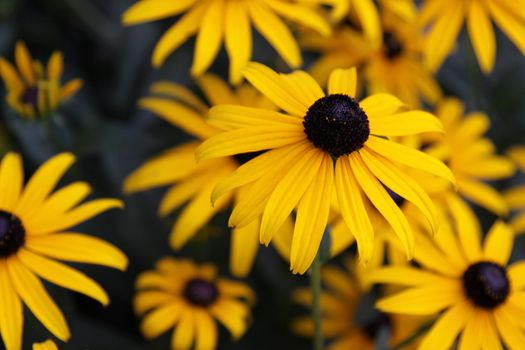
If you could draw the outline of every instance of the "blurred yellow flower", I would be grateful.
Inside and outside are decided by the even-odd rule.
[[[429,27],[425,48],[426,63],[431,70],[438,70],[447,57],[455,48],[458,36],[465,22],[476,55],[481,69],[486,74],[492,71],[496,57],[496,37],[493,26],[492,21],[505,33],[521,52],[525,54],[525,0],[424,0],[418,17],[422,26]]]
[[[216,214],[241,198],[251,198],[251,193],[241,190],[223,197],[212,206],[210,199],[213,188],[221,181],[230,175],[242,164],[253,158],[256,154],[247,154],[236,157],[225,157],[196,164],[195,151],[204,139],[217,134],[222,130],[206,123],[209,106],[186,88],[177,84],[160,81],[152,86],[151,91],[155,96],[147,97],[140,100],[139,105],[199,139],[176,147],[148,161],[127,177],[124,183],[124,190],[127,194],[167,185],[171,186],[160,203],[159,214],[164,217],[188,202],[174,223],[170,236],[170,243],[173,248],[180,249]],[[233,92],[225,82],[216,76],[207,73],[198,80],[198,84],[209,102],[213,105],[225,104],[274,109],[273,104],[249,84],[243,84]],[[232,273],[239,277],[246,276],[250,271],[258,249],[260,216],[256,215],[246,221],[246,225],[233,230],[231,244],[230,265]],[[283,256],[289,256],[289,246],[286,242],[286,232],[294,229],[289,220],[281,229],[276,242],[276,247]]]
[[[170,54],[181,46],[190,36],[197,35],[193,65],[191,69],[192,75],[199,76],[206,72],[217,56],[223,41],[230,60],[230,81],[237,84],[242,80],[241,71],[252,58],[252,25],[270,44],[290,67],[297,68],[302,64],[301,52],[297,43],[286,24],[280,17],[312,29],[326,36],[330,33],[330,26],[320,14],[312,9],[310,5],[327,3],[327,0],[309,0],[307,4],[303,1],[291,0],[181,0],[174,1],[157,0],[140,0],[123,14],[122,20],[125,25],[132,25],[162,19],[180,14],[184,14],[163,36],[158,43],[152,57],[152,64],[158,68]]]
[[[237,341],[246,331],[251,315],[248,304],[252,304],[255,300],[255,294],[248,286],[242,283],[217,277],[215,266],[211,265],[198,266],[188,260],[179,260],[171,258],[163,258],[156,265],[156,269],[141,273],[137,279],[136,284],[137,291],[134,301],[134,309],[137,314],[144,317],[140,327],[144,336],[149,339],[157,337],[174,327],[171,345],[172,350],[190,350],[195,343],[195,349],[215,349],[217,345],[218,332],[215,320],[222,324]]]
[[[465,108],[463,102],[454,98],[448,98],[440,102],[436,109],[435,114],[441,121],[445,130],[444,134],[435,135],[434,142],[429,145],[425,152],[442,160],[449,166],[457,180],[458,190],[461,195],[475,203],[499,215],[505,215],[508,211],[507,205],[500,193],[484,181],[497,180],[509,177],[516,171],[516,167],[508,158],[496,155],[495,146],[491,140],[482,135],[490,128],[490,118],[482,112],[472,112],[465,115]],[[440,180],[426,182],[428,191],[435,193],[441,192],[443,187]]]
[[[344,260],[344,269],[333,266],[324,266],[322,270],[322,283],[326,287],[321,293],[322,330],[326,337],[332,339],[331,343],[327,346],[327,350],[346,350],[350,349],[369,350],[376,349],[376,340],[381,332],[390,332],[389,342],[390,346],[394,347],[414,334],[421,325],[422,317],[398,315],[390,315],[374,310],[365,312],[361,305],[370,286],[359,277],[361,273],[356,270],[362,269],[353,258],[347,257]],[[305,336],[313,336],[313,320],[309,315],[295,319],[291,327],[295,333]],[[309,288],[299,288],[292,293],[292,300],[309,309],[312,304],[312,294]]]
[[[33,59],[24,43],[19,41],[16,45],[15,54],[15,59],[18,70],[4,58],[0,57],[0,74],[8,90],[8,94],[6,100],[10,107],[20,116],[33,119],[39,117],[46,117],[53,113],[59,106],[62,102],[78,91],[82,85],[82,80],[78,79],[72,80],[67,83],[63,86],[60,81],[63,73],[63,58],[62,54],[58,52],[54,52],[50,58],[46,70],[41,62]]]
[[[24,187],[24,176],[21,157],[14,153],[8,153],[1,161],[0,170],[0,332],[7,350],[20,350],[23,330],[23,303],[45,327],[59,339],[66,341],[70,338],[69,328],[61,311],[49,295],[38,277],[65,288],[90,296],[105,305],[109,303],[108,295],[97,283],[82,273],[56,260],[80,263],[96,264],[124,270],[127,265],[127,259],[123,253],[112,245],[100,239],[70,231],[71,228],[98,214],[113,208],[122,208],[122,202],[114,199],[101,199],[79,204],[90,192],[90,186],[83,182],[76,182],[64,187],[52,194],[53,189],[75,160],[74,156],[68,153],[62,153],[52,158],[40,167]]]
[[[248,200],[240,199],[234,208],[243,208],[244,214],[229,218],[234,227],[242,227],[242,220],[249,215],[262,215],[260,238],[262,243],[268,244],[295,208],[297,212],[291,250],[291,270],[295,273],[304,273],[310,266],[317,252],[328,221],[331,205],[331,195],[335,192],[342,215],[357,241],[361,259],[366,262],[372,255],[374,233],[363,200],[363,192],[391,225],[399,238],[408,257],[412,255],[414,247],[412,234],[406,218],[384,188],[383,184],[415,204],[429,221],[432,227],[436,228],[433,205],[423,189],[401,170],[401,165],[417,168],[454,182],[452,174],[444,164],[423,153],[387,139],[391,137],[443,130],[434,115],[420,111],[399,111],[404,104],[392,95],[384,94],[373,95],[359,102],[355,99],[357,77],[355,69],[334,71],[330,76],[327,96],[310,75],[302,71],[281,75],[261,64],[252,63],[244,70],[245,78],[283,110],[284,114],[269,110],[230,105],[213,107],[210,112],[210,122],[226,131],[207,139],[197,150],[198,159],[203,160],[253,152],[267,151],[242,166],[217,186],[212,195],[213,202],[236,187],[247,186],[251,195]]]
[[[408,287],[401,292],[378,301],[377,307],[384,312],[411,315],[438,315],[436,321],[428,333],[424,336],[418,349],[423,350],[447,350],[453,347],[456,338],[460,336],[458,349],[465,350],[492,349],[502,349],[500,337],[508,349],[525,349],[525,336],[523,323],[525,288],[525,262],[521,261],[507,266],[513,247],[514,234],[510,227],[500,221],[495,223],[485,239],[484,248],[481,247],[481,231],[476,216],[462,200],[456,197],[451,206],[455,221],[453,232],[440,231],[441,241],[435,241],[429,237],[420,237],[414,259],[421,267],[386,267],[369,273],[368,278],[372,281]]]

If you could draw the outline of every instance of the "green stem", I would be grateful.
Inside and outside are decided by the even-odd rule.
[[[320,253],[318,252],[311,267],[310,274],[310,286],[313,298],[312,299],[312,316],[314,324],[314,350],[324,350],[324,340],[322,331],[321,308],[320,300],[321,292],[321,260]]]

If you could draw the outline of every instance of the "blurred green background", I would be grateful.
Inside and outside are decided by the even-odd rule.
[[[96,267],[82,266],[82,270],[89,273],[107,289],[112,301],[107,309],[88,298],[47,285],[50,291],[62,308],[72,329],[72,339],[63,349],[169,349],[169,335],[150,341],[143,340],[131,307],[135,279],[138,273],[152,267],[156,260],[168,254],[218,263],[224,275],[228,276],[229,233],[226,227],[226,215],[218,217],[182,251],[173,253],[166,243],[173,217],[163,220],[158,218],[156,213],[162,189],[125,197],[120,190],[123,178],[148,158],[164,149],[187,140],[188,136],[149,113],[136,108],[137,99],[146,95],[151,83],[158,80],[169,80],[195,87],[188,74],[193,48],[192,40],[172,55],[159,71],[151,67],[149,59],[155,43],[173,19],[125,28],[120,25],[120,16],[135,0],[0,0],[0,55],[11,60],[15,42],[24,39],[35,58],[46,61],[54,49],[63,51],[65,56],[65,81],[78,76],[85,81],[82,90],[62,107],[52,124],[51,139],[41,124],[21,120],[11,112],[2,98],[0,111],[2,132],[0,148],[22,152],[28,174],[53,154],[66,150],[78,155],[78,162],[68,174],[64,182],[80,179],[90,182],[94,188],[94,197],[114,197],[126,199],[126,208],[122,211],[113,211],[89,221],[77,230],[102,237],[120,247],[130,258],[130,266],[126,273]],[[462,98],[470,110],[482,110],[489,114],[493,123],[489,135],[501,151],[510,145],[525,142],[525,59],[502,34],[498,33],[498,57],[495,71],[488,77],[481,75],[464,32],[455,53],[448,60],[439,74],[439,81],[447,94]],[[273,248],[260,249],[252,274],[246,281],[258,293],[258,302],[254,310],[254,322],[240,342],[233,344],[226,332],[221,330],[219,349],[307,349],[311,347],[307,339],[295,337],[289,330],[290,319],[307,311],[290,304],[288,297],[292,287],[307,284],[307,276],[294,276],[289,273],[287,264],[279,258]],[[45,330],[30,314],[26,312],[25,349],[34,341],[40,341],[49,337]],[[267,44],[256,37],[255,59],[279,67],[283,67]],[[228,61],[223,51],[211,71],[226,77]],[[494,219],[493,215],[478,209],[486,228]],[[495,185],[503,188],[519,180],[519,177]],[[307,53],[305,62],[311,62],[316,56]],[[0,88],[0,96],[5,96],[3,84]],[[519,243],[515,251],[525,251]]]

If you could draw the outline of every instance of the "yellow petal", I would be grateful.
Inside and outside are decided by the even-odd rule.
[[[488,6],[493,19],[501,30],[505,33],[518,48],[522,53],[525,52],[525,27],[523,24],[523,19],[518,17],[517,13],[508,10],[505,6],[509,5],[504,5],[497,2],[490,1],[486,4]]]
[[[404,136],[418,134],[426,132],[434,132],[443,133],[443,127],[440,121],[435,116],[430,113],[419,111],[410,111],[408,112],[378,117],[369,118],[371,133],[375,135],[390,136]]]
[[[150,290],[148,291],[144,291],[138,292],[135,296],[133,300],[133,309],[137,315],[141,316],[148,311],[154,308],[156,308],[164,304],[168,304],[174,301],[176,297],[174,294],[162,291]]]
[[[35,86],[37,82],[37,78],[35,72],[33,68],[33,60],[26,46],[22,41],[18,41],[16,45],[15,52],[15,57],[18,68],[23,78],[24,78],[28,85]]]
[[[140,325],[140,329],[145,338],[150,339],[157,337],[170,329],[180,320],[184,310],[183,302],[179,300],[160,306],[146,315]]]
[[[482,182],[472,178],[471,179],[460,177],[457,180],[459,192],[465,197],[477,204],[499,215],[506,215],[508,211],[508,207],[500,193],[488,185]]]
[[[251,27],[249,19],[248,10],[244,2],[226,2],[225,35],[225,45],[230,61],[230,81],[235,84],[241,83],[242,78],[242,70],[248,63],[252,54],[252,36]]]
[[[211,306],[210,311],[215,318],[228,330],[235,340],[239,339],[245,332],[247,325],[247,319],[250,313],[248,308],[243,304],[239,302],[229,300],[221,299]]]
[[[337,69],[333,71],[330,75],[328,83],[328,90],[329,94],[344,94],[354,98],[356,97],[357,85],[357,71],[355,67],[348,69]]]
[[[234,105],[222,105],[210,108],[209,119],[209,123],[222,129],[226,130],[267,125],[283,124],[301,126],[301,120],[282,113],[256,108]]]
[[[202,310],[197,310],[194,315],[195,318],[196,332],[195,350],[204,350],[215,349],[217,345],[218,332],[216,323],[212,318],[206,311]]]
[[[396,113],[401,108],[406,105],[403,102],[393,95],[384,93],[380,94],[375,94],[370,96],[359,102],[360,105],[370,119],[377,117],[388,116]]]
[[[194,320],[194,313],[187,309],[181,316],[176,328],[175,328],[172,339],[172,349],[183,350],[189,350],[191,347],[194,341],[197,326]]]
[[[327,37],[331,32],[330,24],[320,15],[315,11],[302,4],[295,4],[284,2],[276,2],[268,2],[268,4],[275,12],[288,20],[295,22],[305,27],[313,29],[322,35]]]
[[[47,76],[49,80],[59,80],[62,75],[63,71],[63,55],[59,52],[54,52],[49,60],[47,67]]]
[[[30,270],[37,275],[46,280],[62,287],[84,294],[97,300],[106,307],[109,303],[109,298],[105,291],[94,281],[82,273],[65,265],[40,256],[22,248],[17,254],[18,259]]]
[[[25,86],[12,64],[7,61],[4,58],[0,57],[0,75],[4,81],[9,90],[17,92],[21,92],[24,90]]]
[[[352,6],[356,13],[360,21],[363,28],[363,31],[367,38],[373,43],[379,44],[381,37],[381,26],[376,6],[372,0],[362,0],[358,1],[352,1]]]
[[[221,295],[224,295],[233,298],[239,298],[244,299],[250,304],[255,304],[256,296],[253,290],[245,284],[240,282],[225,279],[221,279],[217,281],[217,286],[219,290]]]
[[[70,336],[70,332],[63,315],[60,310],[51,298],[38,278],[23,265],[16,257],[11,257],[7,263],[7,269],[9,273],[10,279],[17,293],[23,301],[40,322],[52,333],[58,338],[64,341],[68,340]]]
[[[460,197],[455,194],[447,196],[447,203],[450,208],[450,214],[451,214],[457,229],[458,237],[460,241],[463,251],[470,262],[475,262],[480,260],[482,256],[480,241],[481,237],[481,229],[477,218],[470,207]]]
[[[22,159],[19,154],[9,152],[4,157],[0,165],[0,208],[7,210],[11,209],[15,207],[22,189],[24,179]]]
[[[58,348],[55,343],[51,340],[47,340],[47,341],[40,343],[34,343],[32,347],[32,350],[58,350]]]
[[[469,8],[467,16],[467,26],[472,43],[482,71],[486,74],[492,71],[494,65],[496,54],[496,41],[494,32],[491,21],[490,21],[488,12],[483,3],[474,1],[469,4]]]
[[[161,95],[165,95],[179,101],[184,103],[198,111],[203,115],[207,114],[208,107],[198,96],[189,89],[186,86],[168,81],[159,81],[150,86],[150,91],[152,94]]]
[[[83,85],[83,80],[79,79],[75,79],[66,83],[60,91],[58,97],[60,98],[57,100],[64,100],[71,96],[81,89]],[[54,109],[58,103],[54,103],[52,105]]]
[[[434,273],[411,267],[399,267],[389,266],[367,272],[366,279],[376,283],[381,283],[396,284],[410,286],[422,286],[432,287],[436,285],[441,285],[454,283],[452,279],[444,277]]]
[[[232,232],[230,254],[230,269],[233,276],[241,278],[247,276],[251,270],[259,245],[259,236],[260,220],[253,220],[251,223],[241,228],[234,229]]]
[[[153,21],[176,15],[184,11],[194,4],[197,0],[180,0],[172,2],[167,2],[163,0],[142,0],[130,7],[122,16],[122,20],[123,24],[128,25],[138,24],[144,22]]]
[[[497,308],[494,312],[494,317],[498,331],[503,340],[505,344],[509,349],[516,350],[525,348],[525,335],[523,334],[523,330],[514,323],[508,313],[504,306],[500,308]]]
[[[312,105],[316,101],[321,98],[325,96],[323,91],[317,82],[313,79],[311,75],[306,72],[299,70],[297,70],[289,74],[281,74],[282,80],[287,83],[286,89],[293,95],[300,100],[303,105],[308,106]]]
[[[10,280],[5,262],[1,260],[0,265],[0,331],[6,350],[22,350],[23,319],[23,310],[21,302],[13,287],[13,283]]]
[[[484,259],[495,262],[504,266],[506,265],[511,254],[514,240],[514,233],[510,227],[501,221],[497,221],[492,227],[485,239],[484,252]]]
[[[199,78],[197,81],[206,98],[212,106],[219,105],[228,104],[233,105],[237,104],[237,100],[233,92],[230,88],[228,84],[219,77],[215,75],[208,73]]]

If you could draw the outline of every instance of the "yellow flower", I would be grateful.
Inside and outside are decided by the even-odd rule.
[[[59,107],[60,103],[76,93],[82,87],[82,81],[79,79],[72,80],[62,86],[60,81],[63,71],[63,57],[61,53],[57,52],[53,53],[48,63],[46,71],[41,62],[33,59],[23,42],[18,42],[15,51],[15,58],[19,73],[6,59],[0,57],[0,75],[7,87],[8,91],[7,102],[11,108],[21,116],[26,118],[47,117]]]
[[[173,333],[171,349],[176,350],[183,350],[190,349],[194,343],[196,349],[215,349],[217,345],[217,326],[214,319],[221,323],[237,341],[244,333],[251,316],[250,310],[246,302],[253,303],[255,298],[254,292],[245,284],[217,277],[214,265],[206,265],[198,266],[188,260],[178,260],[171,258],[163,258],[157,264],[155,270],[145,272],[139,275],[136,284],[138,291],[134,300],[134,308],[137,314],[144,317],[140,328],[145,337],[149,339],[157,337],[175,326]]]
[[[503,193],[505,200],[508,205],[510,209],[523,211],[525,208],[525,186],[521,185],[507,190]],[[510,149],[507,153],[510,158],[515,161],[519,168],[521,172],[525,172],[525,147],[521,146],[515,146]],[[512,219],[510,223],[516,233],[525,233],[525,212],[521,212]]]
[[[211,109],[209,119],[214,125],[221,126],[226,131],[205,141],[197,150],[197,157],[201,160],[253,152],[268,151],[243,165],[233,174],[216,187],[212,195],[213,202],[236,187],[245,186],[251,195],[246,200],[240,199],[234,208],[245,214],[230,217],[230,225],[239,228],[247,215],[262,215],[260,238],[262,243],[268,244],[294,209],[297,213],[291,250],[291,268],[294,273],[304,273],[313,261],[328,221],[332,192],[336,193],[339,208],[345,221],[356,238],[362,260],[367,262],[372,254],[373,230],[363,202],[362,191],[393,227],[409,257],[413,250],[413,237],[407,221],[382,184],[416,204],[435,228],[432,203],[424,191],[400,170],[401,164],[421,169],[453,181],[453,176],[444,164],[423,153],[392,141],[388,137],[412,134],[433,130],[439,132],[442,126],[433,115],[420,111],[399,112],[402,102],[388,94],[373,95],[360,102],[356,100],[356,70],[335,70],[330,77],[327,96],[312,77],[302,71],[282,76],[259,63],[251,63],[244,71],[245,78],[287,113],[232,105],[218,106]]]
[[[454,49],[460,31],[465,21],[470,38],[481,69],[485,73],[490,73],[494,66],[496,55],[496,38],[491,19],[505,33],[521,52],[525,53],[525,2],[521,0],[424,0],[419,16],[422,26],[430,26],[426,43],[425,54],[427,65],[433,70],[438,70],[446,58]]]
[[[178,48],[192,35],[197,34],[194,58],[191,73],[196,77],[205,72],[213,62],[219,52],[223,39],[230,61],[230,81],[237,84],[242,80],[241,70],[250,61],[252,54],[252,25],[266,39],[289,66],[295,68],[302,64],[301,53],[298,45],[289,29],[280,17],[305,26],[327,36],[330,32],[330,27],[320,14],[310,8],[310,4],[324,4],[326,0],[313,0],[306,4],[297,0],[179,0],[175,1],[157,0],[140,0],[123,14],[122,20],[125,25],[131,25],[161,19],[180,14],[185,14],[164,35],[156,46],[152,59],[153,66],[158,67],[165,61],[166,57]]]
[[[435,315],[442,312],[419,346],[420,350],[444,350],[452,348],[456,337],[461,334],[458,350],[501,349],[500,337],[509,349],[525,349],[524,312],[525,262],[521,261],[507,266],[512,251],[514,235],[511,229],[502,222],[496,222],[486,237],[483,249],[480,244],[481,234],[476,216],[461,199],[456,198],[451,204],[451,209],[454,214],[455,232],[440,231],[441,241],[435,241],[428,237],[422,236],[416,250],[414,259],[422,267],[385,267],[369,274],[370,280],[397,285],[407,286],[406,290],[378,301],[377,307],[384,312],[412,315]]]
[[[51,340],[47,340],[47,341],[40,343],[34,343],[32,347],[33,350],[58,350],[58,348],[55,343]]]
[[[516,170],[512,162],[506,158],[495,154],[495,147],[491,140],[483,136],[490,126],[490,119],[483,112],[472,112],[463,117],[464,113],[464,105],[459,99],[447,98],[437,106],[436,114],[443,124],[446,134],[436,135],[437,141],[427,148],[426,152],[446,162],[456,177],[459,193],[475,203],[499,215],[505,215],[508,210],[507,206],[501,194],[483,181],[488,180],[498,180],[511,176]],[[431,183],[440,192],[442,187],[438,180]],[[429,191],[433,192],[429,187]]]
[[[367,284],[359,277],[360,273],[355,270],[361,269],[352,258],[345,258],[344,262],[345,270],[332,266],[324,266],[322,272],[322,282],[325,287],[320,296],[322,319],[322,328],[324,336],[333,340],[326,350],[345,350],[349,349],[370,350],[376,349],[375,342],[380,333],[386,331],[390,332],[389,344],[393,347],[413,335],[421,324],[421,317],[398,315],[389,315],[375,311],[363,314],[363,304],[369,290]],[[294,321],[292,327],[294,332],[304,336],[313,336],[313,324],[312,317],[299,317]],[[312,294],[308,288],[301,288],[294,291],[292,295],[292,300],[301,305],[308,308],[312,306]]]
[[[69,328],[62,313],[49,295],[38,277],[65,288],[90,296],[105,305],[109,303],[108,295],[97,283],[82,273],[55,260],[102,265],[123,270],[127,267],[127,259],[118,249],[102,240],[82,234],[72,232],[71,228],[100,213],[112,208],[122,208],[121,201],[113,199],[101,199],[79,204],[90,192],[90,186],[83,182],[76,182],[51,193],[58,182],[75,160],[74,156],[68,153],[62,153],[52,158],[42,165],[23,188],[24,177],[21,156],[9,152],[3,159],[0,165],[0,330],[6,350],[21,350],[23,324],[23,303],[46,328],[58,338],[66,342],[70,336]]]
[[[250,193],[239,191],[221,198],[212,207],[210,199],[213,188],[222,180],[233,173],[239,166],[255,155],[246,155],[216,159],[197,164],[195,160],[195,151],[203,140],[222,131],[206,123],[209,106],[187,89],[177,84],[162,82],[153,85],[151,90],[153,94],[158,95],[141,99],[139,105],[199,139],[176,147],[148,161],[127,177],[124,183],[125,192],[132,193],[166,185],[172,186],[160,203],[159,214],[164,217],[188,202],[173,226],[170,236],[170,243],[173,248],[180,249],[216,214],[244,196],[250,198]],[[216,76],[209,74],[202,77],[197,81],[210,104],[236,104],[260,108],[274,108],[272,103],[247,83],[232,92],[227,84]],[[259,245],[258,241],[260,217],[256,215],[242,228],[233,230],[230,260],[231,271],[235,276],[242,277],[248,274],[251,269]],[[288,256],[289,246],[284,235],[292,228],[289,221],[280,231],[284,233],[277,236],[276,246],[281,254]]]
[[[309,49],[322,52],[322,56],[311,68],[312,75],[324,86],[331,71],[337,68],[349,68],[355,66],[362,67],[365,85],[372,94],[386,92],[396,96],[406,103],[414,107],[420,107],[423,101],[432,104],[436,103],[441,96],[441,89],[430,72],[422,64],[422,39],[415,21],[415,12],[412,20],[404,20],[387,11],[382,11],[382,45],[376,45],[365,37],[358,31],[348,26],[343,26],[336,30],[331,38],[327,39],[311,34],[306,35],[302,44]]]

